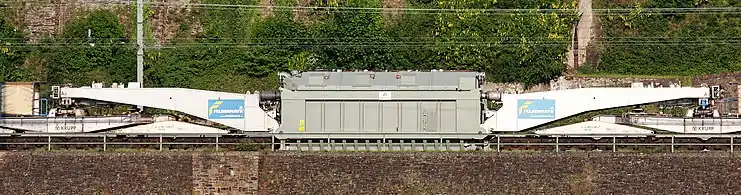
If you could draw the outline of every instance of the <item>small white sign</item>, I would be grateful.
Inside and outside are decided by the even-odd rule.
[[[386,91],[382,92],[379,92],[379,100],[391,100],[391,96],[390,92]]]

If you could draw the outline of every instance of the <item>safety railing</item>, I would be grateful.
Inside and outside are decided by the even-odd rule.
[[[485,134],[489,137],[484,140],[458,139],[450,138],[454,135],[460,136],[465,134],[440,133],[436,134],[429,134],[422,140],[403,138],[405,134],[414,135],[420,135],[416,133],[379,134],[381,138],[360,140],[347,140],[346,137],[352,137],[353,133],[342,133],[316,134],[327,138],[314,139],[310,141],[300,141],[280,140],[268,133],[255,133],[253,134],[0,134],[0,149],[16,146],[43,146],[48,150],[52,150],[59,146],[92,146],[106,151],[110,147],[125,145],[153,146],[161,151],[176,146],[208,147],[217,150],[231,150],[236,146],[248,146],[253,149],[312,151],[345,151],[349,150],[380,151],[462,151],[471,149],[493,151],[520,150],[542,150],[560,152],[576,147],[577,149],[588,147],[610,150],[614,152],[627,147],[664,147],[671,152],[681,149],[697,150],[698,149],[721,150],[733,152],[738,145],[737,140],[741,135],[721,134],[694,134],[626,135],[544,135],[522,134]]]

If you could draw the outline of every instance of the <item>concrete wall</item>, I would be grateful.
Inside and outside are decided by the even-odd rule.
[[[91,194],[103,192],[110,194],[431,194],[439,193],[444,194],[725,194],[740,191],[741,185],[733,185],[733,181],[741,176],[741,156],[717,153],[674,154],[550,153],[250,153],[246,152],[214,153],[152,153],[12,152],[0,153],[0,194]]]

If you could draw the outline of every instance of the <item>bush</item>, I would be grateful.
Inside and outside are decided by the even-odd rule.
[[[741,6],[741,1],[707,1],[681,0],[623,1],[619,2],[604,0],[599,0],[594,3],[596,9],[613,8],[632,8],[631,13],[617,14],[606,14],[599,17],[603,25],[605,40],[602,44],[601,57],[597,72],[633,75],[680,75],[687,76],[737,71],[741,70],[741,49],[736,38],[740,36],[741,17],[736,13],[704,13],[694,14],[683,12],[669,14],[665,11],[659,14],[648,11],[642,8],[696,8],[719,7],[736,7]]]

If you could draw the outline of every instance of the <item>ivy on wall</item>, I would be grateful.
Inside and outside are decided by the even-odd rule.
[[[214,89],[230,91],[242,91],[268,89],[276,87],[273,76],[276,71],[321,69],[416,70],[443,69],[461,69],[487,72],[491,81],[535,83],[545,82],[562,74],[574,13],[520,13],[496,14],[468,11],[452,13],[433,13],[418,11],[407,11],[391,20],[378,11],[340,10],[336,7],[381,7],[383,2],[379,0],[366,1],[347,0],[343,1],[312,1],[308,6],[324,7],[319,9],[273,9],[267,17],[264,10],[255,9],[225,10],[200,10],[199,15],[204,31],[197,41],[190,43],[174,43],[171,47],[149,52],[156,54],[156,59],[148,62],[153,66],[147,70],[147,78],[156,85]],[[511,2],[456,0],[409,0],[403,5],[408,8],[453,8],[457,9],[478,8],[537,8],[570,9],[576,6],[575,1],[558,1],[548,0]],[[257,1],[242,1],[208,0],[203,3],[257,5]],[[274,3],[281,6],[296,6],[296,1],[279,0]],[[220,85],[223,81],[232,85]]]
[[[29,53],[30,49],[24,45],[24,33],[11,24],[8,18],[4,17],[0,19],[0,82],[11,81],[32,81],[34,76],[31,70],[23,67],[25,58]]]
[[[741,70],[741,47],[738,40],[741,35],[741,18],[739,13],[692,13],[682,12],[670,13],[666,12],[656,13],[644,8],[697,8],[720,7],[741,7],[741,1],[672,0],[626,1],[619,2],[604,0],[599,0],[594,3],[594,8],[629,8],[633,10],[629,13],[621,14],[606,14],[599,17],[603,26],[605,43],[600,46],[601,57],[598,64],[593,64],[583,71],[590,72],[611,73],[633,75],[680,75],[684,76],[721,73]]]
[[[45,65],[48,82],[60,84],[69,83],[81,85],[88,85],[93,82],[120,83],[135,81],[136,75],[135,67],[136,63],[136,47],[125,35],[123,26],[116,15],[109,11],[99,10],[90,13],[84,17],[74,19],[66,26],[61,36],[45,41],[48,45],[43,45],[39,49],[48,54],[48,61]]]
[[[271,2],[279,6],[272,9],[245,7],[217,8],[195,8],[191,19],[183,21],[174,41],[169,41],[160,47],[153,47],[145,49],[145,84],[152,87],[181,87],[236,92],[275,89],[277,85],[276,72],[294,69],[306,70],[319,69],[418,70],[440,69],[455,70],[461,69],[486,72],[490,81],[507,82],[542,83],[562,74],[572,25],[575,13],[562,12],[552,13],[523,12],[509,13],[469,10],[446,12],[407,10],[392,14],[381,11],[336,9],[340,7],[383,7],[390,1],[372,0],[311,1],[276,0]],[[37,48],[37,53],[43,56],[45,75],[27,76],[53,83],[88,84],[93,81],[114,82],[134,81],[136,58],[135,31],[125,32],[121,22],[130,22],[135,29],[135,7],[131,7],[129,21],[120,21],[112,11],[93,11],[68,23],[63,34],[45,41],[52,44]],[[492,9],[526,8],[569,9],[576,7],[575,0],[526,0],[504,1],[478,0],[406,0],[401,6],[406,8],[457,9],[481,8]],[[151,20],[155,9],[145,5],[145,34],[150,47],[154,41]],[[261,1],[247,0],[202,0],[203,4],[225,4],[258,5]],[[297,5],[322,8],[304,9],[290,8]],[[13,63],[18,64],[25,59],[22,53]],[[189,34],[191,28],[202,28],[195,34]],[[87,28],[92,30],[91,39],[87,38]],[[7,78],[14,81],[22,78]]]

